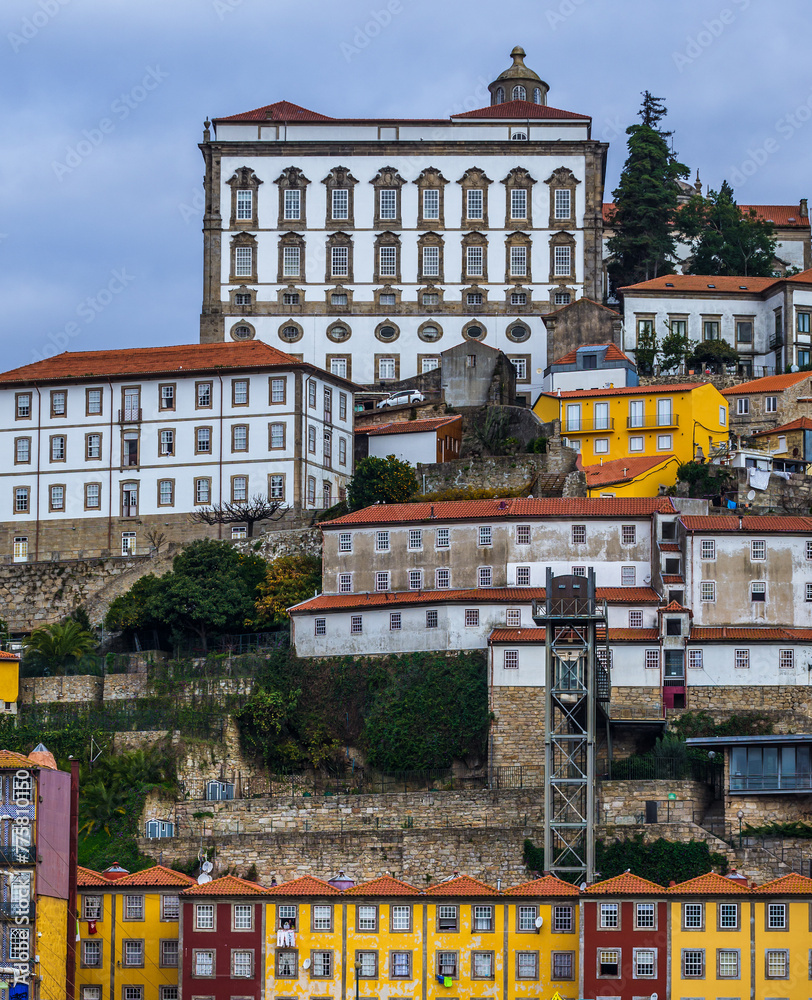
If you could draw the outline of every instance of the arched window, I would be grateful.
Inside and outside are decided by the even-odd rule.
[[[513,88],[512,96],[513,100],[527,101],[527,92],[525,87],[521,85],[518,85]]]
[[[542,93],[540,88],[536,87],[533,91],[533,103],[538,105],[542,105]]]
[[[505,99],[505,92],[503,87],[497,87],[496,94],[495,103],[498,104],[504,103]]]
[[[528,137],[527,132],[522,130],[517,130],[511,132],[511,139],[514,141],[527,141]]]

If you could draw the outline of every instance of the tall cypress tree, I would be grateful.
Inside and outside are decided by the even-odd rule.
[[[668,143],[672,133],[659,128],[659,124],[668,112],[661,100],[646,90],[639,114],[642,121],[626,129],[628,154],[617,189],[613,193],[615,208],[612,224],[616,234],[607,242],[610,255],[609,274],[614,289],[649,279],[674,270],[675,237],[672,229],[678,203],[678,179],[689,175],[689,168],[677,160]]]
[[[696,195],[679,212],[677,228],[692,248],[692,259],[686,273],[708,275],[773,276],[776,242],[774,225],[757,217],[754,209],[745,214],[736,203],[732,187],[725,180],[719,192],[709,190],[707,198]]]

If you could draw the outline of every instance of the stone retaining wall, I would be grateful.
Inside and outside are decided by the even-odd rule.
[[[417,464],[417,477],[425,493],[441,492],[453,488],[463,488],[514,491],[522,489],[532,493],[541,476],[566,475],[575,471],[576,452],[561,445],[560,439],[548,441],[548,450],[546,454],[521,454],[508,456],[460,459],[441,463]]]
[[[544,688],[510,687],[492,686],[490,690],[490,708],[494,716],[491,726],[489,761],[492,767],[521,765],[537,769],[543,781],[544,751]]]
[[[713,789],[705,783],[689,780],[657,780],[643,781],[631,780],[617,781],[600,781],[597,787],[598,815],[604,823],[620,826],[639,825],[641,816],[645,816],[646,802],[656,802],[658,807],[658,821],[674,823],[698,823],[713,801]],[[668,800],[669,794],[676,794],[676,800]]]

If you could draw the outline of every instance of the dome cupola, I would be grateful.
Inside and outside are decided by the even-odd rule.
[[[511,53],[513,64],[498,77],[489,87],[492,105],[519,100],[546,106],[549,87],[537,74],[526,66],[524,60],[526,53],[522,47],[516,45]]]

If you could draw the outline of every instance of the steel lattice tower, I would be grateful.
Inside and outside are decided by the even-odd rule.
[[[534,605],[533,616],[537,625],[545,627],[545,764],[544,787],[544,853],[546,870],[568,881],[591,881],[595,871],[595,815],[596,749],[599,703],[608,701],[610,692],[606,605],[596,601],[594,570],[590,568],[587,576],[554,576],[548,567],[545,600]]]

